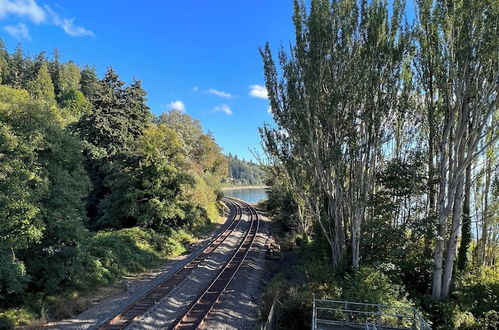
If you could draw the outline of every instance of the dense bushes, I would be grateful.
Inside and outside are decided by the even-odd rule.
[[[342,267],[332,268],[330,260],[330,249],[323,235],[317,234],[317,227],[308,234],[300,234],[295,221],[290,213],[296,212],[296,207],[289,199],[288,195],[281,185],[273,185],[270,190],[269,200],[262,204],[272,214],[275,230],[275,234],[282,249],[281,260],[277,265],[277,273],[267,286],[262,311],[265,316],[276,294],[281,304],[279,308],[280,328],[302,328],[310,326],[312,297],[419,308],[431,323],[433,329],[496,329],[499,325],[499,274],[497,266],[470,266],[467,272],[458,271],[451,296],[443,301],[436,301],[428,297],[432,261],[426,253],[426,241],[419,236],[428,230],[423,224],[408,218],[405,229],[391,228],[381,217],[368,219],[363,230],[364,240],[363,265],[356,271]],[[378,201],[377,206],[382,210],[387,204]]]
[[[275,296],[280,301],[278,314],[280,329],[301,329],[310,327],[313,297],[317,298],[390,305],[401,307],[413,307],[414,303],[410,300],[406,291],[397,276],[389,276],[390,265],[368,266],[361,267],[357,272],[344,272],[331,266],[327,243],[319,236],[314,239],[307,236],[295,235],[290,242],[291,235],[278,235],[278,239],[283,250],[280,262],[276,265],[277,273],[267,285],[265,290],[264,303],[261,308],[264,315],[268,312]]]
[[[32,279],[37,277],[47,282],[43,287],[44,295],[34,294],[28,295],[30,301],[27,308],[12,308],[0,314],[0,329],[15,325],[26,324],[40,317],[48,317],[55,318],[68,317],[85,306],[78,306],[78,292],[94,289],[100,285],[112,284],[124,275],[143,270],[156,265],[165,258],[179,255],[185,252],[184,244],[192,242],[193,236],[181,230],[172,232],[168,235],[162,234],[149,229],[134,227],[114,231],[110,230],[89,234],[81,240],[77,248],[72,252],[71,256],[64,254],[58,256],[60,260],[50,260],[58,255],[50,257],[45,263],[40,262],[36,267],[27,267],[39,272],[37,276],[34,272]],[[73,292],[61,292],[61,288],[66,290],[71,287]],[[66,263],[67,267],[60,267],[61,262]],[[61,279],[66,280],[63,287],[60,283]],[[76,306],[70,308],[63,304]]]
[[[167,257],[181,254],[186,251],[182,244],[190,241],[191,237],[183,232],[173,232],[169,235],[158,233],[150,229],[146,229],[135,227],[113,231],[105,231],[97,233],[81,243],[80,248],[79,260],[82,268],[75,280],[75,287],[81,290],[97,285],[110,283],[121,276],[133,272],[143,270],[156,264],[161,260]]]

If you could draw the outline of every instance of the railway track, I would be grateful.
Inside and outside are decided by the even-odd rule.
[[[257,211],[247,203],[241,202],[250,212],[251,223],[250,228],[238,247],[233,254],[230,260],[221,270],[215,279],[211,282],[206,290],[198,296],[194,302],[189,306],[189,310],[175,322],[171,329],[179,330],[196,329],[201,326],[222,295],[225,290],[232,280],[246,257],[253,243],[259,228],[259,217]]]
[[[205,260],[226,240],[242,220],[243,210],[239,204],[228,199],[227,203],[234,211],[234,215],[230,221],[230,225],[215,238],[206,248],[201,251],[190,261],[170,276],[154,287],[139,299],[135,301],[122,311],[99,326],[98,330],[108,330],[125,329],[129,324],[135,320],[158,302],[178,285],[187,277]]]
[[[230,236],[236,227],[241,223],[244,211],[242,210],[247,208],[250,216],[251,224],[243,239],[232,254],[229,262],[225,264],[216,277],[208,286],[208,288],[203,293],[199,295],[189,307],[189,311],[182,317],[175,322],[175,328],[182,329],[193,329],[200,325],[234,276],[248,252],[258,231],[259,221],[257,211],[246,203],[230,198],[225,198],[226,202],[229,206],[233,215],[230,220],[230,224],[204,249],[200,252],[190,261],[170,276],[154,287],[140,298],[135,301],[122,311],[99,326],[98,330],[111,329],[124,329],[139,317],[160,301],[182,282],[203,262],[212,255],[215,250]]]

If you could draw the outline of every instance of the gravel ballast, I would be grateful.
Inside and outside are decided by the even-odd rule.
[[[270,234],[270,220],[260,214],[260,226],[259,231],[249,252],[235,276],[203,324],[203,328],[214,329],[254,329],[260,327],[261,319],[259,309],[263,286],[270,275],[269,261],[265,258]],[[222,268],[231,258],[235,250],[239,245],[250,226],[248,212],[244,212],[242,220],[227,239],[181,283],[164,297],[155,305],[129,325],[126,329],[168,329],[188,310],[189,305],[207,288]],[[159,269],[146,274],[138,280],[131,281],[128,290],[98,303],[74,318],[51,324],[50,329],[96,329],[106,321],[123,310],[134,301],[141,297],[152,288],[167,278],[191,260],[228,226],[227,222],[211,237],[205,240],[188,256],[180,257],[173,261],[167,263]]]
[[[267,246],[270,236],[271,223],[267,217],[260,215],[260,227],[259,232],[247,257],[231,282],[203,324],[203,327],[207,329],[259,329],[261,322],[260,309],[259,309],[264,285],[271,276],[269,264],[271,261],[265,258],[267,251]]]
[[[158,268],[143,274],[140,278],[129,282],[128,290],[125,291],[96,303],[85,311],[73,318],[47,324],[46,327],[50,329],[96,329],[105,321],[113,317],[142,296],[155,286],[160,283],[186,264],[195,257],[201,251],[209,245],[218,234],[224,231],[230,223],[227,221],[210,236],[202,240],[193,251],[191,254],[174,258]]]
[[[233,253],[239,245],[250,226],[247,215],[243,214],[243,220],[240,224],[224,242],[215,250],[213,254],[198,266],[190,276],[174,289],[157,304],[131,324],[127,329],[153,329],[166,328],[170,327],[175,320],[183,315],[187,311],[189,306],[201,292],[203,292],[223,267],[230,259]]]

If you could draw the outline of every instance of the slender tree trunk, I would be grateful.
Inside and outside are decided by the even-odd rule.
[[[461,244],[460,244],[458,258],[458,269],[465,272],[468,260],[467,256],[471,240],[471,226],[470,205],[471,183],[471,163],[466,170],[465,180],[464,199],[462,219]]]
[[[482,264],[488,264],[487,252],[489,228],[489,194],[491,182],[491,163],[489,159],[487,159],[486,163],[485,174],[484,172],[485,178],[485,187],[483,193],[484,205],[482,214],[483,222],[481,245],[482,245]]]
[[[437,230],[434,258],[434,265],[432,283],[432,295],[434,299],[440,299],[441,295],[442,287],[443,260],[445,244],[445,238],[447,230],[447,220],[449,207],[446,204],[446,195],[448,187],[448,174],[449,170],[448,168],[449,164],[447,150],[450,131],[450,124],[449,113],[446,116],[444,127],[444,132],[440,147],[440,160],[439,167],[440,171],[439,204]]]
[[[454,262],[457,250],[458,239],[461,225],[462,209],[463,199],[464,177],[460,175],[457,181],[456,196],[453,207],[452,221],[450,238],[448,244],[447,252],[445,260],[445,264],[442,282],[442,288],[441,297],[443,298],[447,297],[449,293],[453,270],[454,266]]]

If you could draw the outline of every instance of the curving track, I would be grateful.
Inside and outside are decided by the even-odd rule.
[[[231,235],[234,230],[242,221],[243,209],[247,209],[249,213],[251,224],[243,239],[232,254],[231,258],[222,268],[214,280],[207,284],[206,288],[190,305],[186,314],[177,319],[173,328],[180,329],[195,329],[202,323],[238,270],[251,247],[259,227],[259,219],[257,211],[248,204],[238,200],[224,197],[225,203],[230,206],[232,216],[229,220],[231,224],[221,233],[203,250],[189,262],[122,311],[102,324],[98,329],[124,329],[139,317],[159,302],[190,275],[200,264],[210,257],[217,248]]]
[[[174,323],[173,329],[196,329],[200,327],[223,293],[226,288],[234,277],[248,253],[252,245],[258,231],[259,225],[259,219],[258,212],[250,205],[243,202],[237,201],[245,206],[250,212],[250,217],[251,223],[250,228],[241,242],[239,246],[234,252],[231,259],[223,268],[205,291],[198,296],[195,302],[191,304],[189,310],[179,319]]]

